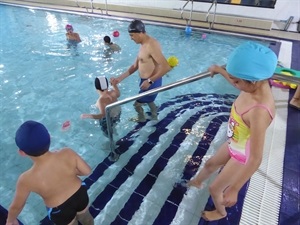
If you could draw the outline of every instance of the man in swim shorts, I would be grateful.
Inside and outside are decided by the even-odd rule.
[[[141,79],[140,84],[140,93],[153,89],[162,85],[162,78],[171,68],[168,63],[166,59],[162,53],[161,46],[157,40],[149,36],[146,32],[144,23],[140,20],[133,20],[128,27],[128,31],[131,38],[136,44],[140,44],[140,47],[138,55],[134,63],[130,66],[128,70],[116,78],[111,78],[111,82],[120,82],[138,70]],[[147,96],[139,99],[134,103],[134,107],[138,114],[136,121],[139,122],[145,122],[146,120],[143,108],[142,107],[143,104],[147,104],[150,107],[152,119],[157,119],[157,107],[154,102],[157,94],[153,95]]]
[[[89,198],[87,193],[87,189],[85,185],[78,176],[86,176],[91,173],[91,169],[87,163],[75,152],[69,148],[64,148],[58,151],[49,152],[50,140],[50,136],[44,125],[35,121],[27,121],[18,128],[15,138],[16,143],[19,148],[19,153],[23,156],[28,156],[33,162],[32,167],[26,171],[18,178],[14,200],[9,207],[6,225],[18,225],[17,217],[22,210],[30,193],[34,192],[42,197],[47,208],[49,219],[57,225],[73,225],[78,224],[78,220],[83,225],[93,225],[94,221],[88,209]]]

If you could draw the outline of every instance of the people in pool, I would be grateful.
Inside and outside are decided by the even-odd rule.
[[[228,141],[223,144],[216,153],[205,164],[202,170],[195,175],[188,183],[189,186],[194,186],[200,188],[204,180],[221,167],[223,168],[210,185],[209,190],[215,206],[215,210],[202,212],[202,216],[205,220],[212,221],[227,217],[226,207],[230,207],[236,204],[239,191],[243,186],[251,177],[259,167],[262,160],[266,130],[274,118],[275,112],[275,104],[268,80],[273,74],[277,65],[277,58],[274,52],[269,48],[254,42],[246,42],[235,49],[229,57],[226,68],[214,65],[209,68],[211,75],[220,74],[234,86],[242,91],[232,105],[231,111],[228,123]]]
[[[130,66],[128,70],[123,73],[118,77],[114,78],[111,78],[111,82],[115,82],[118,83],[132,74],[138,70],[140,78],[140,93],[162,86],[162,78],[171,68],[168,63],[166,59],[162,53],[161,47],[158,41],[147,34],[146,32],[144,23],[140,20],[133,20],[128,27],[128,31],[131,38],[136,44],[140,44],[140,47],[138,55],[134,63]],[[139,99],[134,103],[134,107],[138,115],[136,122],[142,122],[146,121],[145,115],[143,110],[142,105],[146,104],[150,107],[152,119],[157,119],[157,107],[154,102],[157,94],[153,94]]]
[[[111,43],[111,38],[109,36],[105,36],[103,39],[104,43],[108,48],[109,50],[114,51],[120,51],[121,49],[122,48],[118,45],[112,42]]]
[[[73,43],[73,41],[77,43],[81,42],[81,40],[79,34],[75,32],[73,32],[74,30],[72,25],[71,24],[67,24],[65,28],[67,32],[66,35],[66,37],[68,41],[72,41]]]
[[[39,122],[33,121],[26,121],[17,130],[15,138],[16,143],[19,148],[19,152],[21,156],[27,156],[31,159],[33,163],[32,167],[20,175],[17,182],[15,196],[9,208],[6,225],[18,225],[17,217],[22,210],[30,193],[34,192],[42,197],[47,208],[49,219],[57,225],[76,224],[79,222],[84,225],[93,225],[94,221],[88,209],[89,198],[85,184],[81,180],[78,176],[88,176],[91,172],[91,168],[76,152],[69,148],[64,148],[58,151],[49,152],[50,142],[50,136],[45,126]]]
[[[96,105],[100,112],[99,114],[82,114],[81,117],[83,119],[87,118],[94,119],[99,119],[99,120],[102,130],[107,137],[108,135],[106,119],[106,114],[105,110],[106,106],[117,101],[120,96],[120,92],[118,86],[116,82],[111,82],[113,89],[108,89],[109,87],[107,78],[105,76],[101,76],[96,78],[95,79],[95,87],[99,95],[99,97],[96,103]],[[116,106],[111,109],[110,114],[112,125],[115,125],[120,119],[121,112],[121,108],[120,106]]]

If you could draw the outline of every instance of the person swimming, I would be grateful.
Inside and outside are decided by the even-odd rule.
[[[103,39],[104,43],[108,48],[109,50],[114,51],[120,51],[121,49],[122,48],[118,45],[112,42],[111,43],[111,38],[109,36],[105,36]]]
[[[65,26],[66,32],[67,30],[66,37],[69,42],[73,42],[77,43],[81,42],[81,39],[78,33],[74,32],[73,26],[70,24],[68,24]]]

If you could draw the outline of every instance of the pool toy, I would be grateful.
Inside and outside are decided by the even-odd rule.
[[[69,129],[71,124],[71,122],[69,121],[65,121],[62,126],[62,130],[65,131]]]
[[[207,38],[207,34],[205,33],[203,33],[201,37],[203,41],[204,40]]]
[[[119,37],[120,34],[119,31],[114,31],[113,34],[114,37]]]
[[[300,71],[295,70],[287,68],[281,67],[277,67],[274,73],[281,74],[288,76],[295,76],[300,78]],[[273,79],[271,79],[269,80],[271,85],[276,87],[288,89],[290,88],[295,89],[297,88],[297,84],[290,83],[282,81],[280,81]]]
[[[186,26],[185,31],[186,34],[191,34],[192,32],[192,28],[190,26]]]
[[[179,61],[177,57],[174,56],[170,56],[167,60],[170,67],[172,67],[172,68],[178,65]]]

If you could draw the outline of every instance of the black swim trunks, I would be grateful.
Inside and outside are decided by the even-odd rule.
[[[86,185],[83,183],[81,187],[68,199],[62,204],[58,206],[53,208],[48,208],[47,206],[48,215],[49,219],[55,223],[55,225],[66,225],[70,223],[76,216],[77,213],[84,210],[87,206],[89,201],[89,197],[88,197]]]

